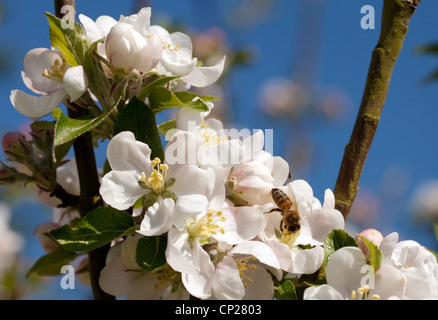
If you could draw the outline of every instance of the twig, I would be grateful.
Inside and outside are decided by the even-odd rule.
[[[102,200],[99,194],[99,189],[100,185],[93,146],[91,133],[87,132],[76,139],[73,144],[77,167],[81,192],[79,198],[79,212],[83,218],[88,212],[102,204]],[[113,300],[115,297],[104,292],[99,285],[99,279],[100,273],[105,264],[106,255],[109,249],[109,245],[107,245],[91,251],[88,253],[90,272],[90,278],[94,299],[99,300]],[[54,0],[56,17],[62,18],[64,13],[63,7],[67,5],[71,8],[75,8],[75,0]],[[79,107],[75,110],[68,108],[68,115],[72,118],[78,118],[86,113],[85,109]]]
[[[341,211],[346,220],[359,188],[359,182],[365,161],[379,123],[380,117],[386,98],[393,69],[401,49],[408,30],[408,24],[417,6],[421,0],[384,0],[380,37],[377,46],[373,51],[365,87],[360,107],[350,140],[345,149],[339,173],[334,190],[336,201],[336,208]]]

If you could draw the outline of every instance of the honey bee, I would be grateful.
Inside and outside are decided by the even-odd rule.
[[[274,208],[268,212],[280,211],[283,217],[280,226],[281,233],[285,235],[285,228],[286,230],[286,234],[291,234],[295,233],[299,231],[301,227],[300,222],[300,216],[298,212],[297,203],[293,191],[290,197],[280,189],[274,188],[271,191],[272,197],[278,208]]]

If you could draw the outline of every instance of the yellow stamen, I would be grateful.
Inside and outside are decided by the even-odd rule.
[[[64,75],[67,70],[67,63],[63,55],[60,55],[60,59],[56,59],[53,64],[50,68],[50,70],[44,69],[42,73],[42,76],[52,80],[54,80],[62,83]]]

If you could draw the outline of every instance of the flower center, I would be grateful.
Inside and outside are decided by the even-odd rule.
[[[42,76],[52,80],[58,81],[58,82],[62,83],[64,75],[67,69],[67,63],[64,57],[65,56],[60,55],[60,59],[56,59],[50,69],[50,71],[46,69],[43,70],[42,75]]]
[[[142,176],[139,181],[145,184],[144,185],[152,190],[156,194],[164,194],[166,186],[165,185],[166,175],[169,168],[167,164],[162,164],[160,158],[156,158],[150,163],[153,168],[150,178],[149,176],[148,178],[144,172],[142,172]]]
[[[204,120],[201,120],[201,129],[200,136],[202,140],[203,145],[206,147],[210,147],[218,145],[228,140],[226,137],[222,138],[218,136],[216,132],[210,128],[209,129],[209,124],[204,122]]]
[[[170,43],[166,45],[166,43],[165,45],[163,41],[162,43],[163,43],[162,49],[165,50],[173,51],[177,52],[180,47],[177,43],[173,48]]]
[[[223,216],[223,212],[210,209],[205,216],[197,221],[194,221],[193,217],[190,218],[189,225],[187,228],[188,232],[193,239],[199,239],[200,243],[208,242],[208,239],[215,235],[219,232],[223,234],[225,233],[225,229],[221,226],[221,222],[225,222],[226,218]]]
[[[364,285],[366,286],[360,287],[356,290],[353,290],[349,299],[350,300],[362,300],[369,299],[370,289],[368,285]],[[372,300],[379,300],[380,298],[381,297],[377,294],[370,295]]]
[[[301,230],[300,230],[296,232],[283,232],[280,237],[280,240],[281,242],[287,244],[291,249],[299,235]]]
[[[150,272],[150,275],[158,280],[158,283],[154,284],[154,289],[157,290],[161,288],[166,285],[170,284],[175,280],[178,275],[178,273],[174,270],[167,264],[165,264],[165,265],[157,269]]]
[[[249,282],[253,282],[254,280],[248,276],[245,276],[245,271],[250,270],[248,269],[256,270],[257,268],[257,266],[253,264],[249,264],[249,260],[246,258],[236,262],[240,278],[245,288],[247,287],[247,285],[246,281]],[[253,259],[255,260],[254,256]]]

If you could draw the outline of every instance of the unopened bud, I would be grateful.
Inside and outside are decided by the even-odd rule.
[[[2,146],[4,151],[8,151],[14,148],[14,146],[18,143],[20,139],[25,140],[25,135],[19,132],[7,132],[3,137],[2,142]]]
[[[378,247],[379,247],[383,239],[382,235],[378,230],[374,229],[368,229],[361,231],[357,237],[356,235],[356,240],[360,248],[366,257],[370,256],[369,255],[369,249],[361,237],[362,237],[370,241]]]

